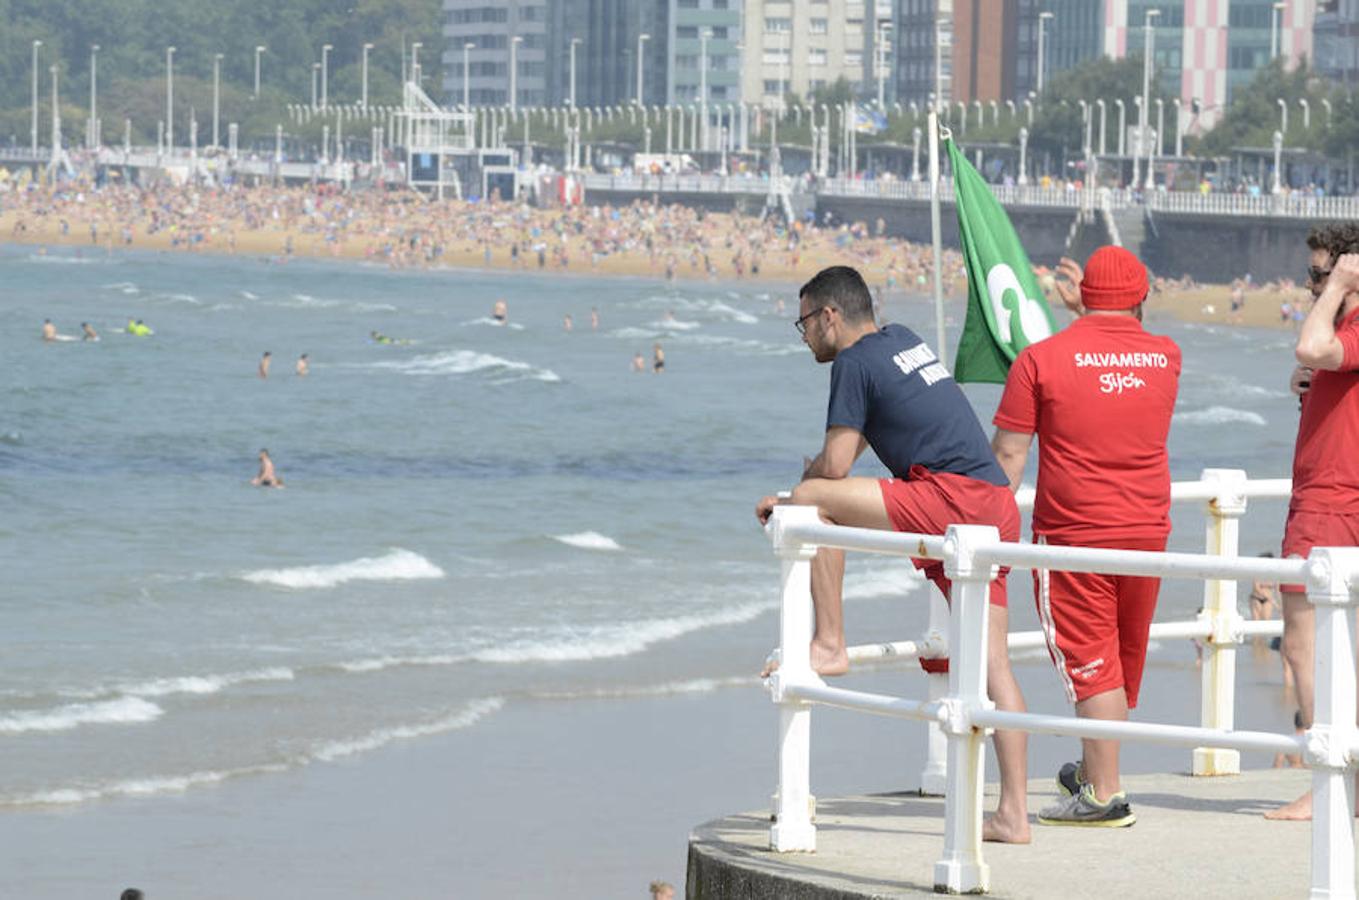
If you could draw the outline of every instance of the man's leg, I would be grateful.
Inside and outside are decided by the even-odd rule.
[[[844,551],[820,548],[811,563],[811,582],[815,627],[811,648],[811,666],[820,675],[843,675],[848,669],[843,626],[842,603]],[[815,506],[821,518],[830,524],[892,530],[877,478],[856,477],[843,479],[810,479],[799,484],[792,493],[791,504]]]
[[[1107,803],[1110,798],[1121,790],[1119,775],[1119,742],[1115,740],[1082,739],[1085,778],[1094,788],[1096,800],[1101,803]],[[1075,707],[1078,717],[1125,722],[1129,716],[1125,688],[1119,687],[1089,697],[1076,703]]]
[[[996,812],[983,823],[983,840],[1010,843],[1028,843],[1031,839],[1031,830],[1027,815],[1027,733],[1022,731],[996,730],[992,735],[1001,781],[1001,793]],[[1021,691],[1010,667],[1008,652],[1008,607],[992,604],[989,609],[988,654],[988,694],[999,710],[1025,712],[1026,707]]]
[[[1293,671],[1295,688],[1303,727],[1310,728],[1313,720],[1314,706],[1314,609],[1302,592],[1284,591],[1283,596],[1284,630],[1281,648],[1284,659]],[[1310,791],[1283,807],[1265,813],[1265,818],[1279,820],[1309,820],[1312,815],[1312,795]]]

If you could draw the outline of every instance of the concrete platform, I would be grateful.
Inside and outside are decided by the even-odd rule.
[[[991,896],[1006,898],[1158,898],[1177,897],[1287,898],[1307,896],[1310,884],[1310,823],[1272,822],[1261,818],[1264,811],[1298,796],[1310,784],[1310,772],[1296,769],[1255,771],[1234,777],[1194,778],[1184,775],[1125,776],[1124,783],[1139,822],[1127,829],[1092,829],[1033,826],[1033,843],[1025,846],[986,844],[984,853],[991,870]],[[769,818],[767,810],[731,816],[699,826],[690,837],[687,882],[687,898],[777,898],[781,900],[906,897],[933,893],[933,865],[943,850],[943,800],[910,793],[817,799],[817,853],[777,854],[767,849]],[[1050,777],[1030,781],[1030,818],[1056,795]],[[988,808],[994,808],[995,786],[987,786]]]

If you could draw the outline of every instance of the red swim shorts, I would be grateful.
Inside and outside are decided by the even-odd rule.
[[[1109,575],[1036,569],[1033,573],[1036,605],[1051,657],[1058,670],[1071,703],[1123,687],[1129,708],[1136,707],[1145,661],[1149,630],[1154,615],[1159,588],[1159,578]],[[1165,538],[1128,538],[1097,542],[1085,541],[1082,546],[1161,552],[1165,550]],[[1039,536],[1038,543],[1062,544]]]
[[[998,529],[1001,541],[1018,542],[1020,530],[1020,516],[1010,487],[950,473],[933,473],[921,466],[912,466],[908,479],[880,479],[879,484],[889,520],[896,531],[924,534],[942,534],[953,524],[991,525]],[[938,586],[946,599],[951,597],[951,582],[944,573],[943,563],[936,560],[913,559],[913,564]],[[1008,567],[1000,567],[996,578],[990,582],[989,599],[992,605],[1006,607]],[[948,672],[948,659],[922,659],[919,664],[928,673]]]
[[[1307,557],[1314,547],[1350,547],[1359,546],[1359,515],[1325,513],[1289,508],[1282,544],[1282,556]],[[1281,584],[1282,591],[1305,593],[1305,584]]]

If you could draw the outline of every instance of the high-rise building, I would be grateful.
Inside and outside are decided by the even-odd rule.
[[[1016,93],[1020,30],[1019,25],[1020,0],[955,0],[953,11],[953,100],[969,103],[976,101],[1001,101],[1015,98]]]
[[[700,100],[700,88],[706,88],[708,103],[739,103],[742,98],[741,82],[742,0],[668,0],[667,23],[667,103],[690,104]]]
[[[548,103],[561,105],[570,101],[572,44],[575,40],[576,103],[581,106],[613,106],[636,102],[638,82],[638,52],[642,53],[641,83],[645,105],[663,105],[667,98],[668,20],[669,0],[552,0],[549,18]]]
[[[1319,74],[1349,87],[1359,82],[1359,0],[1321,0],[1318,6],[1313,32],[1314,36],[1315,68]]]
[[[803,98],[844,78],[856,95],[866,89],[875,89],[876,81],[865,85],[866,67],[865,55],[873,40],[865,34],[874,27],[865,17],[866,7],[872,10],[872,4],[857,0],[745,0],[745,38],[743,100],[775,107],[790,92]]]
[[[449,103],[462,103],[465,85],[470,103],[475,106],[509,105],[511,84],[513,80],[517,106],[539,106],[547,101],[548,0],[443,0],[445,48],[443,59],[443,87]],[[510,78],[511,58],[516,61],[515,79]],[[469,76],[464,83],[464,70]]]
[[[953,16],[955,0],[897,0],[893,28],[897,44],[893,64],[893,75],[898,102],[925,104],[932,101],[937,91],[943,102],[953,100]]]

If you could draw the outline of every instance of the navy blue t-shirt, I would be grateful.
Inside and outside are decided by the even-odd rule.
[[[865,336],[836,356],[832,366],[827,427],[846,426],[863,434],[877,456],[896,478],[906,478],[912,465],[920,465],[933,472],[953,473],[1004,486],[1010,483],[997,461],[972,408],[933,350],[909,328],[893,324]]]

